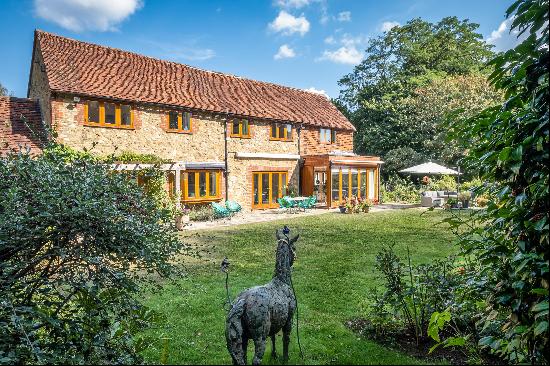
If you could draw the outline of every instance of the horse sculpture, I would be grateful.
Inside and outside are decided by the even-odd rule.
[[[282,329],[283,333],[283,361],[287,362],[293,315],[296,308],[296,300],[292,289],[291,276],[291,270],[295,257],[295,243],[299,236],[290,239],[276,230],[277,244],[275,272],[271,281],[265,285],[251,288],[240,293],[235,300],[228,314],[226,321],[226,337],[228,350],[235,365],[245,365],[247,361],[247,347],[249,339],[254,342],[255,350],[253,361],[253,365],[261,364],[265,350],[267,337],[271,337],[272,343],[272,357],[276,359],[275,339],[278,332]]]

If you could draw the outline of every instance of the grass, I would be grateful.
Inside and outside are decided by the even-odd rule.
[[[169,336],[168,364],[231,364],[231,359],[226,349],[224,331],[226,312],[221,308],[225,298],[224,277],[218,266],[226,255],[231,262],[229,283],[232,298],[244,289],[270,281],[274,269],[275,229],[288,225],[292,234],[301,234],[297,246],[297,260],[294,266],[293,279],[299,303],[300,336],[305,356],[304,360],[300,359],[294,328],[290,348],[290,364],[417,364],[421,361],[361,338],[345,327],[346,320],[365,315],[369,295],[379,283],[374,267],[376,252],[394,243],[396,253],[404,258],[408,246],[414,263],[425,263],[435,258],[441,258],[454,253],[453,235],[445,224],[438,224],[445,214],[440,211],[427,212],[422,215],[419,209],[353,215],[327,214],[266,223],[261,223],[224,229],[185,233],[185,240],[197,244],[204,254],[203,259],[189,259],[186,266],[188,275],[175,285],[166,286],[160,292],[144,294],[144,304],[166,315],[166,324],[147,332],[155,339]],[[159,341],[143,353],[147,362],[159,363],[161,348]],[[271,347],[268,343],[263,364],[280,364],[270,359]],[[277,341],[278,353],[283,354],[280,334]],[[249,362],[254,351],[249,348]]]

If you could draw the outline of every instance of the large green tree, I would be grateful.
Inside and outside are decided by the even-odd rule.
[[[426,159],[441,160],[448,163],[454,163],[460,154],[455,146],[451,146],[442,139],[444,122],[449,118],[461,118],[468,117],[494,103],[498,96],[488,83],[483,73],[483,65],[493,54],[490,47],[476,31],[478,25],[455,17],[448,17],[435,24],[419,19],[414,19],[402,26],[395,27],[383,35],[370,41],[365,58],[354,70],[339,81],[342,88],[337,104],[348,116],[357,129],[355,145],[358,152],[384,156],[395,149],[409,148]],[[391,156],[397,155],[392,151]]]

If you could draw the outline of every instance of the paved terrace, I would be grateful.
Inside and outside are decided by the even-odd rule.
[[[277,209],[265,210],[257,210],[239,213],[230,218],[214,220],[215,221],[190,222],[183,230],[199,230],[226,227],[261,222],[265,222],[283,219],[290,219],[308,216],[320,215],[333,212],[334,213],[340,212],[338,208],[316,208],[305,211],[300,211],[291,213]],[[421,205],[411,204],[387,203],[371,207],[369,214],[390,210],[417,208]]]

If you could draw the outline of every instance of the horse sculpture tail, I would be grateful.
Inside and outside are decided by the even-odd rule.
[[[246,365],[246,355],[243,343],[243,333],[242,318],[245,308],[245,299],[240,299],[234,303],[227,316],[226,323],[226,334],[227,348],[233,360],[233,365]]]

